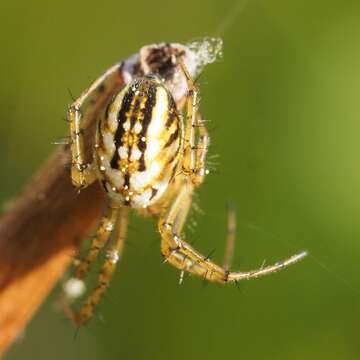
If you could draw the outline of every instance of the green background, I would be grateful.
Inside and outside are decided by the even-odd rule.
[[[284,258],[302,249],[308,249],[311,255],[302,262],[278,274],[240,284],[240,288],[210,284],[205,286],[200,279],[186,277],[182,287],[178,285],[178,272],[162,262],[159,249],[159,238],[154,221],[132,216],[129,243],[112,285],[92,322],[74,338],[74,328],[56,308],[57,288],[9,354],[8,359],[256,359],[360,359],[360,266],[360,225],[358,220],[360,205],[360,2],[333,0],[252,0],[241,10],[242,2],[232,1],[78,1],[44,2],[2,2],[0,6],[0,79],[0,160],[1,164],[0,199],[3,205],[18,193],[26,181],[53,149],[52,141],[67,135],[67,125],[62,119],[71,100],[67,88],[77,95],[107,67],[137,51],[143,45],[161,41],[185,42],[201,36],[211,36],[220,31],[224,41],[224,55],[222,60],[208,67],[199,82],[202,97],[201,110],[211,122],[212,145],[210,154],[220,154],[216,173],[209,176],[199,192],[199,203],[205,214],[195,216],[197,224],[194,232],[188,231],[188,237],[196,242],[196,247],[206,254],[215,249],[214,260],[222,262],[226,224],[226,205],[228,201],[236,202],[239,227],[233,268],[246,270]]]

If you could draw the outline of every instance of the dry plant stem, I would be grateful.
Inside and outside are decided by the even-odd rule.
[[[2,216],[0,220],[0,357],[21,334],[24,328],[64,272],[79,244],[80,240],[87,236],[100,216],[103,194],[97,183],[78,193],[71,184],[69,170],[71,161],[69,147],[61,146],[52,154],[37,174]],[[175,66],[170,60],[174,51],[183,53],[187,49],[177,44],[162,44],[158,46],[148,46],[141,49],[139,53],[118,64],[103,86],[96,89],[96,95],[90,102],[89,110],[83,115],[86,120],[83,130],[86,147],[90,149],[94,131],[94,126],[109,98],[133,77],[149,71],[158,72],[164,77],[168,85],[178,90],[174,96],[179,106],[186,94],[181,85],[174,81]]]

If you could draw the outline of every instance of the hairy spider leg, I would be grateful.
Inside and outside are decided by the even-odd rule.
[[[189,175],[195,187],[199,186],[204,180],[206,174],[205,163],[208,146],[210,141],[207,130],[201,118],[200,113],[198,113],[198,104],[199,100],[198,91],[186,67],[181,59],[178,59],[178,62],[187,82],[188,91],[188,95],[186,103],[185,134],[184,135],[184,148],[182,170],[183,174]],[[197,130],[198,132],[198,141],[197,138]]]
[[[83,117],[81,108],[86,101],[87,101],[103,86],[104,82],[117,72],[118,72],[121,66],[121,63],[115,65],[109,69],[93,82],[70,106],[68,112],[68,120],[70,124],[71,142],[72,163],[71,172],[71,177],[73,185],[81,189],[86,187],[96,180],[96,174],[93,163],[85,163],[84,137],[83,132]],[[94,96],[92,100],[96,101]]]
[[[98,255],[101,250],[107,243],[114,229],[118,216],[118,209],[109,206],[108,210],[108,214],[104,215],[101,219],[99,225],[97,229],[96,234],[92,240],[91,244],[86,256],[82,259],[76,267],[74,277],[80,280],[84,279],[89,270],[90,266],[96,259]]]
[[[117,265],[122,256],[127,235],[128,221],[128,217],[129,207],[120,207],[112,210],[117,216],[116,227],[117,225],[117,233],[116,238],[112,239],[106,252],[106,257],[101,269],[97,282],[97,285],[85,301],[77,314],[73,314],[73,320],[77,326],[84,325],[92,316],[95,308],[100,301],[107,287],[109,286]]]
[[[231,272],[226,269],[214,263],[208,258],[198,252],[187,243],[180,237],[187,213],[184,209],[189,209],[192,199],[192,194],[194,190],[203,180],[205,173],[204,164],[207,150],[207,146],[200,146],[197,147],[195,143],[195,128],[202,129],[202,137],[200,133],[199,143],[205,137],[207,145],[208,140],[204,126],[198,126],[201,124],[197,115],[197,90],[184,65],[180,59],[179,63],[186,77],[189,93],[186,107],[187,111],[185,127],[184,152],[184,157],[182,168],[183,183],[180,191],[168,212],[165,216],[161,216],[159,222],[159,230],[162,238],[161,245],[161,251],[164,256],[166,261],[183,271],[187,271],[198,275],[210,281],[223,283],[228,282],[254,278],[272,273],[284,268],[300,260],[307,255],[306,251],[302,252],[276,264],[262,268],[246,272]],[[230,236],[228,234],[228,240],[232,240]],[[195,166],[203,166],[201,169]],[[227,261],[225,257],[225,266]]]

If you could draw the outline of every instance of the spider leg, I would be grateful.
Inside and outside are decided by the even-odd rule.
[[[180,67],[184,74],[187,81],[188,91],[188,95],[186,105],[186,114],[184,140],[184,160],[182,166],[182,170],[184,174],[189,176],[195,187],[199,186],[203,181],[206,174],[205,165],[206,156],[210,139],[207,130],[199,112],[198,111],[198,104],[199,100],[198,91],[189,73],[181,59],[178,59]]]
[[[111,207],[109,207],[109,213],[102,217],[95,236],[92,240],[92,242],[85,258],[81,259],[78,265],[76,266],[74,278],[81,280],[85,277],[89,270],[90,266],[96,259],[100,251],[107,243],[114,229],[117,220],[119,209]]]
[[[80,326],[86,323],[91,318],[96,306],[100,301],[113,276],[116,266],[122,255],[127,235],[128,217],[128,207],[122,207],[117,210],[118,217],[117,220],[118,234],[111,242],[108,247],[105,260],[103,264],[98,278],[97,285],[88,297],[77,314],[73,314],[72,318],[76,325]]]
[[[96,102],[96,96],[98,92],[103,91],[105,81],[107,80],[115,73],[119,70],[120,64],[117,64],[108,70],[91,84],[70,106],[68,110],[68,121],[70,124],[71,146],[72,159],[71,176],[73,185],[79,188],[85,188],[96,180],[96,175],[93,164],[85,162],[84,134],[83,136],[84,129],[83,125],[84,119],[81,108],[85,102],[90,101]]]
[[[185,222],[188,211],[191,205],[191,198],[194,188],[193,184],[186,181],[184,181],[179,193],[175,199],[169,211],[165,217],[161,217],[159,223],[159,229],[162,239],[161,246],[161,250],[166,262],[168,262],[181,270],[185,270],[193,273],[196,265],[193,261],[195,253],[197,259],[205,259],[205,257],[195,252],[188,244],[181,239],[179,235],[181,232]],[[222,269],[213,263],[207,262],[212,268],[214,265],[214,271],[216,270],[220,271]],[[199,275],[203,275],[200,269],[199,272],[194,272]]]
[[[191,202],[191,196],[193,189],[193,185],[188,183],[183,185],[183,187],[166,216],[159,221],[159,229],[162,237],[161,248],[162,253],[165,257],[165,261],[168,262],[182,271],[186,271],[200,276],[210,281],[222,283],[227,282],[234,282],[242,280],[255,278],[269,274],[280,270],[304,258],[307,254],[305,251],[295,255],[283,261],[277,262],[276,264],[250,271],[244,272],[230,272],[226,269],[214,263],[207,257],[198,252],[180,237],[181,229],[179,225],[184,225],[184,220],[178,221],[178,216],[181,212],[182,207],[190,208],[187,202]]]
[[[231,265],[235,245],[236,237],[236,213],[235,208],[233,204],[229,204],[228,209],[228,221],[225,252],[224,257],[224,263],[223,267],[225,271],[228,271]],[[184,226],[187,218],[188,213],[191,207],[192,201],[191,197],[192,193],[190,192],[187,197],[183,196],[181,198],[181,206],[175,220],[173,230],[176,233],[180,233]]]
[[[196,164],[195,169],[192,170],[193,174],[193,178],[192,181],[196,187],[202,184],[207,173],[206,166],[205,168],[206,162],[206,157],[210,141],[210,138],[204,121],[198,111],[196,119],[196,126],[198,130],[199,134],[197,145],[193,147],[196,152]]]

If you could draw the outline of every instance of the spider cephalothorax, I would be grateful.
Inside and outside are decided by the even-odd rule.
[[[111,96],[98,123],[92,163],[86,163],[82,125],[83,120],[81,108],[88,97],[92,96],[119,67],[114,67],[110,69],[90,86],[70,107],[68,116],[70,124],[72,143],[72,167],[71,176],[74,185],[81,189],[98,180],[108,195],[109,201],[108,211],[102,218],[90,248],[85,258],[78,263],[73,280],[82,280],[101,249],[106,245],[106,258],[101,270],[97,285],[77,314],[69,313],[77,325],[87,322],[109,283],[117,263],[121,257],[127,233],[128,210],[133,209],[144,215],[153,215],[159,217],[158,226],[161,237],[161,251],[166,261],[182,271],[190,272],[210,281],[224,283],[254,278],[277,271],[303,258],[307,252],[302,252],[274,265],[247,272],[232,272],[228,271],[229,261],[225,261],[224,267],[218,266],[207,257],[203,256],[182,239],[182,232],[192,201],[193,192],[203,181],[206,174],[205,162],[209,143],[209,137],[205,124],[198,111],[198,92],[183,59],[184,53],[174,51],[171,60],[167,55],[166,63],[167,74],[175,75],[176,69],[180,80],[170,90],[160,76],[146,74],[131,80],[125,87]],[[173,90],[181,83],[181,76],[187,87],[186,103],[177,107]],[[233,239],[234,221],[233,213],[230,218],[229,239]],[[172,53],[171,44],[165,44],[163,53],[168,55]],[[161,62],[157,55],[151,64],[160,66]],[[108,241],[116,228],[116,233],[112,241]]]

